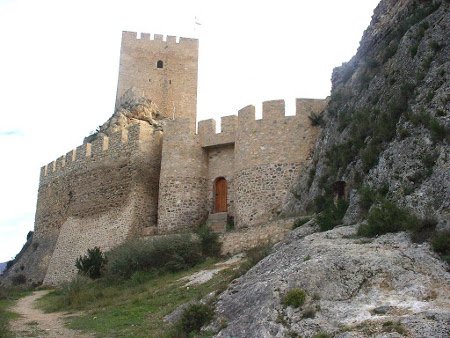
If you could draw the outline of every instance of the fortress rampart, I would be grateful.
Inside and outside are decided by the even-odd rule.
[[[152,127],[143,121],[110,136],[101,136],[91,143],[84,144],[42,168],[35,222],[35,234],[37,241],[41,238],[52,238],[53,253],[49,259],[49,267],[44,280],[46,284],[53,284],[72,278],[76,272],[73,263],[78,256],[85,253],[88,248],[98,246],[105,250],[109,249],[121,243],[126,237],[152,233],[156,229],[158,189],[161,154],[161,131],[154,132]]]
[[[212,119],[199,122],[197,134],[182,121],[173,120],[165,131],[162,155],[162,169],[160,185],[159,219],[158,224],[159,229],[173,226],[177,229],[187,224],[204,219],[208,213],[214,212],[214,183],[219,176],[225,178],[228,184],[227,209],[229,215],[234,217],[237,227],[244,227],[262,223],[271,216],[269,211],[276,213],[276,209],[299,173],[301,165],[309,159],[310,152],[317,136],[318,128],[312,127],[307,116],[313,112],[318,113],[325,108],[326,100],[297,99],[295,116],[286,116],[284,100],[267,101],[263,103],[262,119],[255,120],[255,106],[247,106],[240,110],[237,115],[221,117],[221,133],[216,133],[216,122]],[[164,201],[168,194],[173,199],[164,207]],[[175,187],[166,194],[167,186]],[[194,190],[196,198],[190,198]],[[191,181],[195,177],[195,184]]]
[[[233,253],[284,235],[288,228],[286,224],[267,227],[263,223],[277,215],[280,206],[303,165],[308,160],[319,130],[311,125],[308,116],[312,113],[319,113],[325,108],[326,100],[297,99],[295,116],[286,116],[284,100],[264,101],[262,108],[262,119],[255,119],[255,106],[243,107],[237,114],[221,117],[221,131],[216,133],[216,120],[200,121],[196,132],[198,40],[157,35],[123,32],[115,113],[107,123],[120,131],[102,133],[46,165],[41,170],[35,221],[35,233],[28,254],[37,263],[27,268],[29,281],[47,284],[57,284],[71,279],[76,275],[75,260],[89,249],[97,246],[106,251],[124,242],[127,238],[168,234],[192,229],[205,221],[217,230],[224,230],[225,222],[233,220],[237,230],[223,235],[224,253]],[[156,122],[152,126],[143,119]]]

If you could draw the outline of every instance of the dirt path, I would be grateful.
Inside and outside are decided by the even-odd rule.
[[[42,310],[35,308],[35,301],[49,292],[50,291],[35,291],[30,295],[23,298],[19,299],[17,303],[11,310],[21,316],[17,319],[11,322],[11,329],[17,337],[52,337],[56,338],[67,337],[87,338],[93,336],[84,335],[74,330],[69,329],[64,326],[64,319],[68,315],[64,313],[44,313]]]

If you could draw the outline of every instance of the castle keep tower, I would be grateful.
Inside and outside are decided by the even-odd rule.
[[[150,34],[142,33],[141,38],[137,38],[136,32],[123,32],[120,59],[120,63],[116,102],[116,107],[121,96],[129,89],[133,87],[156,104],[164,116],[172,118],[182,117],[190,119],[195,127],[196,116],[197,86],[198,54],[198,40],[181,37],[177,43],[175,36],[168,36],[164,42],[162,35],[155,34],[153,40],[150,39]]]

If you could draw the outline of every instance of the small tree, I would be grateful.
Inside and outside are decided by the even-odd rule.
[[[98,246],[92,249],[88,249],[87,255],[81,256],[77,259],[75,265],[77,268],[79,274],[85,275],[92,279],[96,279],[101,277],[105,266],[107,262],[107,260],[105,256]]]

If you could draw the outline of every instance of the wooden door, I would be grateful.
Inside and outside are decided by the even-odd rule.
[[[227,210],[227,182],[225,178],[222,177],[215,180],[215,205],[214,212],[226,212]]]

